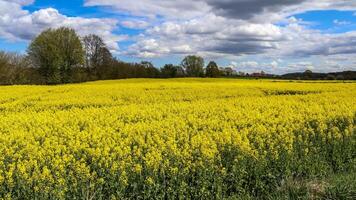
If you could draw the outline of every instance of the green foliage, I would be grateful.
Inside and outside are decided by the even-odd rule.
[[[324,191],[321,195],[321,199],[330,200],[338,199],[339,200],[347,200],[356,199],[356,171],[352,171],[351,173],[343,174],[338,174],[331,176],[326,180],[328,184],[327,185]]]
[[[8,54],[4,52],[0,52],[0,82],[3,84],[5,84],[12,81],[8,80],[11,79],[11,74],[10,70],[11,70],[9,66],[10,65],[9,56]]]
[[[161,74],[163,78],[172,78],[177,77],[178,69],[178,67],[173,65],[174,64],[166,64],[161,70]]]
[[[63,27],[56,29],[49,29],[43,32],[37,37],[32,41],[28,49],[28,54],[34,64],[39,67],[39,72],[43,79],[44,83],[49,84],[53,84],[66,83],[71,82],[72,76],[72,71],[74,67],[81,66],[84,62],[84,53],[83,49],[82,44],[78,36],[73,29]]]
[[[185,57],[182,62],[181,65],[184,69],[187,74],[187,76],[194,77],[200,77],[204,75],[204,69],[203,71],[204,65],[204,60],[202,57],[193,55],[188,55],[190,56]]]
[[[0,84],[4,85],[21,84],[38,83],[38,74],[36,70],[32,67],[29,61],[25,56],[18,54],[14,53],[0,52]]]
[[[155,78],[159,77],[160,73],[160,71],[156,68],[154,66],[151,62],[145,61],[143,61],[139,64],[142,65],[145,71],[147,76],[150,77]]]
[[[220,72],[217,64],[213,61],[209,62],[209,63],[206,68],[206,76],[209,77],[218,77],[220,76]]]

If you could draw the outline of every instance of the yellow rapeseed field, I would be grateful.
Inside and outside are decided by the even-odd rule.
[[[0,199],[144,199],[221,199],[240,196],[261,197],[276,189],[289,178],[301,178],[322,177],[332,173],[346,173],[355,172],[356,158],[356,136],[355,132],[356,108],[356,82],[301,82],[262,80],[202,79],[173,79],[167,80],[134,79],[130,80],[105,81],[59,86],[0,86]]]

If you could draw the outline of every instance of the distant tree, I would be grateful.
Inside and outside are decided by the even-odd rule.
[[[0,54],[0,84],[9,84],[11,77],[10,79],[12,72],[11,74],[10,62],[10,58],[8,54],[8,53],[1,51]]]
[[[156,68],[154,66],[151,62],[146,61],[142,61],[141,64],[144,68],[144,73],[143,77],[148,78],[155,78],[159,77],[160,71]]]
[[[234,70],[230,67],[226,67],[222,69],[221,72],[224,76],[232,76],[234,72]]]
[[[108,65],[112,64],[113,57],[101,37],[98,36],[93,34],[92,34],[85,36],[83,39],[83,45],[85,52],[85,67],[90,78],[90,79],[94,79],[97,78],[102,79],[108,76]]]
[[[145,68],[154,68],[154,66],[151,62],[147,61],[142,61],[140,64]]]
[[[236,74],[238,74],[238,76],[246,76],[246,73],[244,72],[240,71]]]
[[[8,85],[15,84],[20,84],[37,83],[38,77],[26,56],[20,54],[7,52],[0,52],[0,84]]]
[[[176,66],[177,70],[176,77],[185,77],[186,75],[186,73],[183,67],[181,66]]]
[[[328,74],[325,79],[328,80],[336,80],[336,77],[334,75],[330,74]]]
[[[310,70],[305,70],[304,74],[303,75],[303,79],[312,79],[313,77],[313,72]]]
[[[48,29],[44,31],[31,42],[28,49],[28,54],[34,65],[39,68],[39,72],[43,79],[44,83],[48,84],[52,84],[65,83],[71,82],[73,68],[80,65],[84,64],[84,53],[81,42],[78,36],[74,30],[66,27],[62,27],[57,29]]]
[[[102,51],[102,58],[101,62],[97,65],[95,69],[96,75],[96,79],[112,79],[113,77],[112,73],[113,69],[113,64],[114,60],[110,51],[106,48],[105,47]]]
[[[340,74],[336,76],[336,79],[339,80],[345,80],[345,77],[341,74]]]
[[[199,77],[204,75],[203,66],[204,68],[204,59],[201,57],[193,55],[188,55],[190,56],[185,57],[182,62],[181,64],[188,76],[193,77]]]
[[[213,61],[209,62],[209,63],[206,68],[206,76],[209,77],[218,77],[220,75],[220,71],[217,64]]]
[[[161,70],[162,77],[167,78],[173,78],[177,76],[178,68],[179,67],[172,65],[174,64],[166,64]]]
[[[314,73],[310,70],[305,70],[304,73],[304,75],[310,76]]]
[[[0,51],[0,69],[5,67],[6,65],[7,67],[8,61],[7,53],[3,51]]]
[[[117,79],[130,78],[131,70],[131,64],[129,63],[124,62],[115,58],[114,57],[112,68],[112,73],[113,79]]]

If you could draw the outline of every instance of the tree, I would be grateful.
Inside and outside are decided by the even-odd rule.
[[[206,76],[209,77],[218,77],[220,75],[220,71],[217,64],[213,61],[209,62],[209,63],[206,68]]]
[[[0,84],[9,84],[11,77],[11,75],[10,60],[9,54],[2,51],[0,53]]]
[[[306,70],[303,75],[305,77],[303,78],[309,79],[313,79],[313,72],[310,70]]]
[[[99,36],[92,34],[88,35],[83,38],[83,44],[85,52],[85,66],[90,80],[91,79],[95,79],[97,78],[102,79],[108,76],[107,72],[108,65],[110,65],[113,59],[112,54],[111,54],[103,40]]]
[[[151,62],[147,61],[141,61],[141,63],[140,63],[143,67],[148,68],[153,68],[154,66]]]
[[[330,74],[329,74],[324,78],[327,80],[336,80],[336,77],[334,75]]]
[[[314,73],[310,70],[305,70],[304,74],[311,74]]]
[[[15,53],[8,52],[4,52],[0,51],[0,84],[10,85],[13,84],[18,84],[37,83],[38,77],[37,77],[35,72],[31,66],[31,65],[28,59],[23,55]]]
[[[204,75],[203,66],[204,68],[204,59],[201,57],[193,55],[191,55],[184,58],[181,64],[184,69],[186,72],[188,76],[195,77],[199,77]]]
[[[84,53],[81,42],[78,36],[74,30],[66,27],[62,27],[57,29],[48,29],[44,31],[32,41],[28,49],[28,54],[33,63],[38,67],[40,75],[42,76],[44,83],[48,84],[52,84],[65,83],[71,82],[72,74],[73,67],[79,66],[84,63]]]
[[[151,62],[146,61],[142,61],[141,64],[144,68],[144,72],[143,77],[148,78],[154,78],[159,77],[159,70],[156,68],[154,66]]]
[[[336,76],[336,79],[339,80],[345,80],[345,77],[341,74],[340,74]]]
[[[185,77],[186,75],[184,68],[181,66],[176,66],[177,70],[176,77]]]
[[[114,60],[110,51],[106,48],[102,49],[101,57],[102,59],[100,63],[99,62],[95,69],[96,71],[96,78],[94,79],[112,79],[113,77],[113,73],[112,75],[113,68],[112,70]]]
[[[221,74],[224,76],[232,76],[234,72],[234,70],[230,67],[226,67],[221,70]]]
[[[172,65],[174,64],[166,64],[161,70],[162,77],[165,78],[173,78],[177,76],[178,68],[179,67]]]

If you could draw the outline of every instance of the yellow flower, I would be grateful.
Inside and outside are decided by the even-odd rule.
[[[59,86],[26,86],[0,87],[0,187],[13,191],[12,194],[20,194],[20,190],[44,195],[48,193],[55,199],[64,199],[66,194],[85,193],[94,198],[103,196],[100,191],[115,191],[111,199],[121,199],[119,195],[125,193],[128,187],[146,188],[139,184],[160,186],[159,180],[172,180],[184,188],[192,174],[227,179],[235,172],[241,177],[250,169],[234,169],[246,163],[246,159],[252,159],[254,164],[263,166],[267,163],[282,163],[279,159],[299,160],[288,156],[306,156],[328,149],[336,148],[335,158],[352,157],[355,134],[356,96],[356,86],[354,82],[348,83],[298,82],[259,80],[211,79],[175,79],[165,80],[134,79],[130,80],[107,81]],[[328,155],[321,153],[315,156]]]

